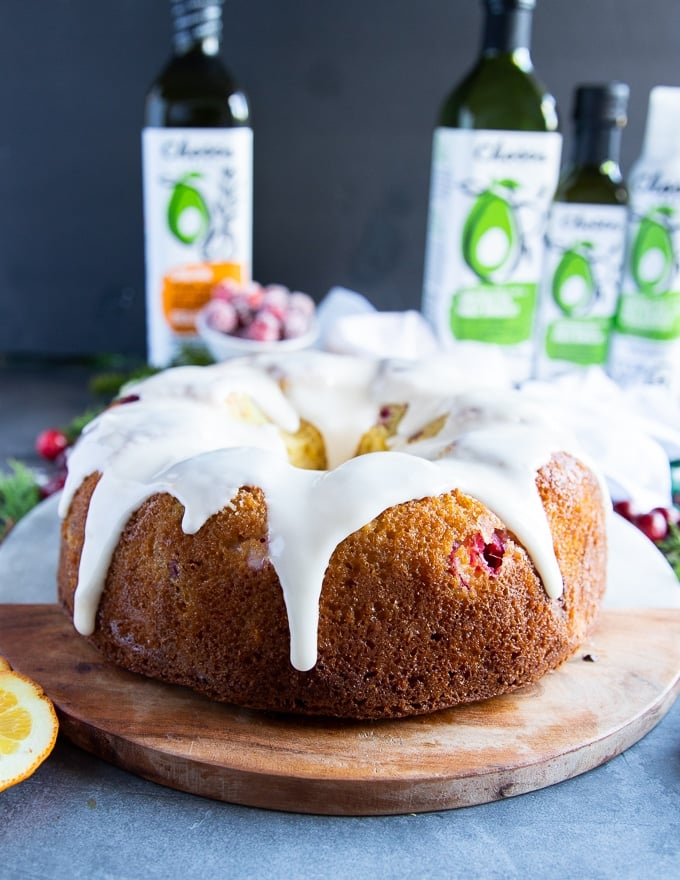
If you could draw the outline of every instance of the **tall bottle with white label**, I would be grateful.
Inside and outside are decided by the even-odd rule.
[[[651,90],[642,152],[629,174],[630,202],[625,266],[621,292],[611,344],[609,372],[621,385],[654,384],[667,386],[675,393],[680,392],[680,143],[677,138],[680,127],[680,88],[660,86]]]
[[[574,143],[572,159],[561,178],[550,214],[546,238],[546,250],[537,326],[537,376],[544,378],[594,365],[606,368],[611,330],[619,296],[625,249],[628,195],[619,164],[622,132],[626,124],[629,89],[625,83],[613,82],[608,84],[579,86],[576,91],[573,111]]]
[[[562,142],[554,100],[536,78],[530,52],[531,31],[535,0],[484,0],[486,15],[482,50],[474,67],[444,103],[434,137],[423,299],[423,310],[444,347],[450,348],[465,340],[496,345],[507,355],[510,373],[515,382],[529,378],[533,367],[533,338],[538,286],[541,274],[546,217],[558,182]]]
[[[252,230],[252,132],[249,122],[249,102],[225,67],[219,55],[222,30],[222,0],[170,0],[173,23],[173,55],[147,93],[142,140],[146,260],[147,344],[149,363],[162,367],[171,362],[182,348],[199,346],[194,317],[210,296],[210,291],[221,279],[249,280],[251,272]]]

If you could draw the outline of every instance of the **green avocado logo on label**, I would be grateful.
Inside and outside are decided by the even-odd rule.
[[[675,255],[669,221],[673,214],[673,209],[664,206],[655,208],[646,214],[640,222],[631,251],[630,272],[639,290],[650,297],[667,291],[675,269]]]
[[[552,295],[556,304],[565,315],[572,316],[587,314],[597,295],[597,286],[593,272],[590,257],[592,249],[592,244],[588,242],[583,242],[565,250],[554,272],[552,282]]]
[[[191,185],[193,181],[201,179],[202,175],[195,172],[185,175],[175,183],[168,203],[167,212],[168,227],[175,238],[184,244],[191,245],[204,238],[210,226],[210,212],[203,196],[195,186]]]
[[[477,196],[467,217],[462,231],[462,254],[467,265],[481,280],[488,283],[498,281],[508,277],[516,265],[521,252],[519,230],[515,212],[511,205],[512,194],[520,185],[514,180],[500,180]]]

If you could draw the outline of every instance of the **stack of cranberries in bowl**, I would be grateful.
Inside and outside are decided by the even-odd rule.
[[[197,323],[198,330],[213,357],[217,360],[259,350],[286,349],[300,349],[312,346],[317,339],[316,308],[313,299],[305,293],[290,290],[282,285],[262,285],[254,281],[244,285],[227,279],[211,290],[211,298],[199,315]]]

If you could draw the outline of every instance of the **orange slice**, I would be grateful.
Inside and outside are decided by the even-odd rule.
[[[0,792],[29,777],[48,756],[55,745],[58,729],[58,720],[52,703],[37,684],[19,673],[12,671],[8,663],[0,656]]]

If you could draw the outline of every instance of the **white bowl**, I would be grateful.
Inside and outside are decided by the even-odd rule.
[[[203,309],[197,316],[196,321],[197,330],[212,357],[218,362],[233,358],[262,353],[281,353],[298,351],[312,347],[317,342],[319,335],[319,329],[315,319],[309,330],[301,336],[289,339],[270,341],[259,341],[246,339],[217,331],[208,324],[206,313]]]

